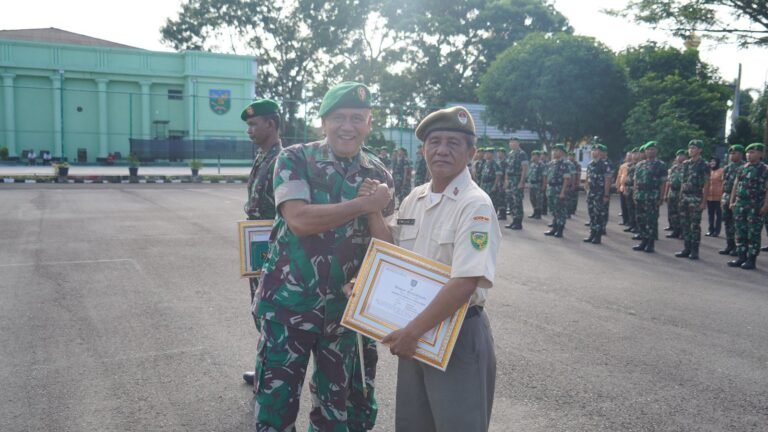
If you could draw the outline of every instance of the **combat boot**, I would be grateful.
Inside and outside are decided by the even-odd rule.
[[[498,220],[507,220],[507,213],[505,209],[500,209],[498,212]]]
[[[544,233],[544,235],[549,236],[554,236],[557,231],[557,228],[553,225],[551,229],[548,231]]]
[[[683,258],[687,258],[690,256],[691,252],[690,247],[690,243],[687,241],[685,241],[684,248],[683,250],[677,253],[675,253],[675,257]]]
[[[641,240],[643,239],[642,235],[638,234],[636,234],[630,238],[633,240]]]
[[[590,234],[588,238],[584,238],[583,241],[584,242],[588,243],[593,241],[595,239],[596,235],[595,233],[590,232]]]
[[[668,238],[680,238],[680,232],[677,230],[672,230],[672,232],[671,233],[666,235],[665,237]]]
[[[650,239],[644,251],[647,253],[654,253],[655,251],[655,241],[654,239]]]
[[[640,244],[638,244],[632,247],[632,249],[636,251],[640,251],[645,250],[645,249],[648,244],[649,240],[644,238],[643,238]]]
[[[564,225],[559,225],[561,226],[558,226],[556,231],[553,236],[557,238],[561,238],[563,237],[563,233]]]
[[[695,244],[691,244],[690,250],[690,254],[688,258],[692,260],[698,260],[699,258],[699,244],[697,243]]]
[[[768,246],[765,246],[760,249],[760,250],[766,252],[768,252]]]
[[[597,234],[596,234],[592,241],[592,244],[601,244],[601,239],[602,235],[599,233]]]
[[[737,259],[735,260],[730,261],[726,264],[730,267],[741,267],[747,260],[747,258],[746,253],[739,253]]]
[[[722,255],[730,255],[731,252],[735,250],[736,246],[734,240],[727,240],[727,245],[725,249],[719,251],[718,253]]]
[[[754,255],[749,255],[747,258],[746,262],[743,263],[740,267],[747,270],[752,270],[756,268],[756,256]]]
[[[623,228],[623,232],[630,232],[635,228],[632,226],[630,226],[624,229]]]

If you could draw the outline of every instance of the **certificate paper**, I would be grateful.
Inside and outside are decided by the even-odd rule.
[[[238,232],[240,247],[240,271],[241,277],[258,277],[261,273],[261,269],[267,258],[269,245],[268,243],[273,223],[273,220],[248,220],[238,222]]]
[[[379,341],[388,334],[405,326],[428,306],[440,290],[450,278],[450,267],[391,244],[374,239],[371,243],[357,278],[352,296],[349,301],[342,320],[342,325]],[[442,370],[446,368],[467,309],[466,303],[450,317],[423,335],[417,342],[416,359]]]

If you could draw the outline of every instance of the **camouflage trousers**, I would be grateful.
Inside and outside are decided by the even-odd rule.
[[[736,230],[734,222],[734,215],[733,210],[730,206],[730,198],[728,195],[724,195],[721,201],[722,209],[722,219],[724,226],[726,240],[735,240]]]
[[[313,404],[310,414],[310,431],[321,431],[345,432],[349,430],[365,430],[362,424],[357,424],[358,429],[352,429],[351,420],[374,425],[377,404],[368,402],[373,399],[373,391],[366,396],[350,394],[356,377],[358,390],[362,390],[359,373],[355,368],[357,353],[356,332],[345,332],[340,335],[329,336],[305,331],[263,319],[261,325],[262,330],[257,355],[254,389],[256,431],[266,432],[295,430],[294,425],[299,408],[300,395],[311,353],[314,360],[314,372],[310,382]],[[365,342],[364,355],[371,356],[371,346]],[[366,376],[366,386],[373,386],[373,376]],[[365,365],[375,368],[375,361]]]
[[[680,217],[682,233],[682,239],[691,247],[699,247],[701,236],[701,225],[702,211],[700,207],[703,199],[701,196],[690,195],[682,194],[679,201]]]
[[[543,205],[544,203],[544,199],[543,192],[541,188],[537,186],[529,186],[529,200],[533,209],[534,213],[541,214]]]
[[[764,224],[764,219],[759,212],[760,208],[753,205],[746,205],[741,203],[737,200],[733,208],[733,216],[735,228],[735,238],[737,246],[737,254],[745,254],[749,256],[756,256],[760,253],[762,231]]]
[[[667,217],[669,226],[672,228],[673,232],[680,231],[681,228],[680,223],[680,214],[679,201],[680,193],[671,189],[667,197]]]
[[[551,210],[553,218],[553,225],[556,227],[564,227],[566,222],[567,213],[566,200],[559,198],[559,191],[554,188],[549,187],[547,191],[547,196],[549,208]]]
[[[630,191],[626,193],[625,192],[627,211],[628,214],[627,217],[629,227],[637,227],[636,208],[634,198],[634,192]]]
[[[645,199],[635,199],[636,218],[640,236],[646,240],[656,240],[658,237],[658,223],[659,213],[658,198]]]
[[[511,189],[507,190],[506,193],[507,200],[510,204],[510,214],[513,221],[518,222],[522,221],[524,214],[523,200],[524,198],[524,188],[520,188],[514,185]]]
[[[494,207],[497,213],[506,217],[507,202],[505,193],[499,189],[493,193],[491,196]]]
[[[588,212],[590,225],[590,233],[598,235],[602,234],[608,217],[608,209],[607,204],[604,200],[602,190],[600,193],[588,194],[587,197]]]
[[[579,190],[569,190],[566,194],[566,200],[567,214],[572,216],[576,212],[578,204]]]

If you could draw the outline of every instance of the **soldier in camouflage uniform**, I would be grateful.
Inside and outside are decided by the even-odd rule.
[[[408,158],[406,149],[402,147],[396,151],[396,156],[393,162],[392,173],[395,185],[395,192],[398,204],[410,193],[411,187],[411,173],[412,169],[410,160]]]
[[[566,192],[570,186],[571,176],[571,168],[569,163],[564,157],[567,151],[564,144],[555,144],[553,152],[553,159],[549,165],[547,175],[547,197],[553,216],[553,221],[551,230],[545,233],[545,235],[560,238],[563,236],[563,231],[566,221]]]
[[[683,149],[678,149],[672,165],[668,171],[668,180],[666,190],[666,196],[668,219],[670,234],[666,235],[667,238],[681,238],[682,234],[682,229],[680,221],[679,206],[680,191],[682,186],[682,164],[686,159],[687,151]]]
[[[485,160],[485,153],[483,148],[478,148],[474,157],[471,164],[471,175],[473,180],[480,186],[480,178],[482,174],[482,171]]]
[[[736,179],[743,164],[744,145],[735,144],[729,147],[729,163],[724,167],[723,178],[723,195],[721,201],[726,238],[726,248],[717,252],[722,255],[727,255],[736,256],[735,228],[733,211],[730,205],[730,199],[732,190]]]
[[[506,192],[504,185],[504,173],[506,173],[508,163],[506,150],[500,148],[496,149],[498,162],[502,175],[501,183],[496,192],[497,196],[494,201],[499,203],[497,212],[499,220],[507,220],[508,208],[511,212],[511,205],[508,194]]]
[[[568,153],[568,161],[571,165],[571,179],[572,179],[570,187],[566,195],[567,203],[567,212],[568,218],[575,214],[578,204],[579,191],[582,169],[581,164],[576,161],[576,153],[572,151]]]
[[[548,175],[549,170],[550,154],[547,152],[542,150],[541,153],[540,162],[542,166],[542,172],[545,179]],[[546,181],[543,181],[543,187],[541,192],[542,196],[541,206],[542,208],[541,215],[548,215],[548,207],[547,190],[547,186]]]
[[[756,258],[760,251],[761,237],[765,217],[768,212],[768,166],[761,161],[766,146],[761,143],[753,143],[746,147],[747,162],[738,173],[735,184],[731,192],[730,203],[733,213],[736,231],[737,259],[727,264],[732,267],[739,267],[750,270],[756,268]]]
[[[676,257],[687,258],[694,260],[699,259],[699,248],[701,233],[701,213],[706,207],[706,202],[704,198],[709,192],[709,185],[710,167],[701,157],[701,152],[703,148],[703,140],[691,140],[688,145],[688,151],[690,158],[683,163],[682,174],[682,183],[680,201],[680,210],[682,233],[685,244],[683,250],[675,254]]]
[[[541,153],[538,149],[531,152],[531,160],[527,177],[527,181],[529,185],[529,199],[534,212],[527,217],[534,219],[541,219],[544,196],[543,195],[544,187],[542,183],[544,176],[544,165],[540,160]]]
[[[424,156],[424,152],[423,145],[420,145],[417,150],[417,157],[414,182],[414,188],[429,181],[430,177],[429,172],[427,168],[426,161]]]
[[[392,168],[392,162],[388,155],[387,150],[383,148],[381,149],[380,149],[378,157],[385,166],[387,169],[391,170]]]
[[[485,160],[482,166],[482,171],[480,177],[480,187],[491,197],[498,217],[498,210],[499,206],[498,199],[498,191],[501,187],[503,179],[503,173],[498,163],[494,159],[494,155],[492,149],[486,148],[484,153],[485,155]]]
[[[592,149],[592,159],[587,168],[587,181],[588,189],[587,198],[590,232],[589,236],[582,241],[600,245],[603,233],[608,216],[607,205],[610,198],[610,194],[611,180],[613,175],[612,168],[605,158],[607,155],[607,147],[602,144],[595,144]]]
[[[314,360],[314,372],[310,386],[314,398],[309,421],[311,430],[329,431],[370,427],[350,424],[356,416],[347,413],[348,406],[357,403],[350,395],[350,387],[361,378],[352,375],[358,349],[356,334],[339,324],[347,301],[341,287],[356,276],[372,236],[392,241],[384,219],[394,212],[394,203],[390,192],[394,186],[392,177],[378,158],[361,146],[371,129],[370,92],[363,84],[344,82],[331,88],[324,98],[319,111],[326,138],[322,141],[292,146],[283,150],[277,158],[274,181],[275,201],[278,211],[270,238],[269,256],[264,266],[254,315],[260,321],[262,336],[259,345],[255,383],[255,414],[257,431],[293,430],[303,382],[311,353]],[[375,182],[375,193],[357,197],[361,184]],[[370,415],[376,404],[368,404],[368,410],[361,410],[360,416]],[[373,376],[366,376],[366,381],[371,384]],[[372,353],[366,348],[364,354]]]
[[[658,228],[659,208],[663,201],[664,191],[666,187],[667,171],[665,164],[656,159],[657,151],[657,141],[650,141],[641,148],[645,153],[646,158],[636,166],[634,174],[634,196],[641,243],[634,246],[633,250],[651,253],[655,251],[655,241],[658,236]]]
[[[528,170],[528,157],[525,151],[520,148],[520,142],[518,138],[514,137],[508,143],[510,151],[508,156],[504,182],[508,201],[510,202],[511,210],[511,223],[506,228],[518,230],[522,228],[522,222],[524,214],[523,202],[525,186]]]
[[[258,148],[247,185],[248,197],[244,209],[248,220],[272,220],[276,216],[273,186],[273,176],[276,157],[282,149],[279,133],[280,123],[279,107],[276,102],[266,99],[262,99],[253,102],[243,109],[240,117],[247,125],[247,133],[253,144]],[[259,282],[258,278],[249,278],[251,307],[254,301]],[[243,374],[243,379],[252,386],[254,382],[254,371],[248,371]]]

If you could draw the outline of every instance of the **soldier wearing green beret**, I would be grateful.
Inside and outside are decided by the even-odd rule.
[[[556,144],[553,149],[553,159],[550,163],[547,175],[547,194],[548,204],[553,214],[553,220],[551,230],[544,235],[562,238],[567,217],[566,194],[569,189],[572,175],[572,170],[569,163],[564,157],[567,151],[565,144]]]
[[[737,177],[743,165],[744,146],[738,144],[730,145],[728,152],[729,160],[723,171],[723,193],[721,201],[723,215],[722,218],[725,228],[726,240],[726,247],[718,252],[720,255],[727,255],[736,256],[735,227],[734,223],[733,210],[730,205],[730,201],[731,193]]]
[[[581,180],[581,176],[582,168],[580,163],[576,159],[576,152],[570,151],[567,159],[571,166],[571,178],[572,180],[570,184],[566,199],[567,201],[567,217],[571,218],[576,212],[578,204],[578,197]]]
[[[537,150],[531,151],[531,163],[530,163],[527,177],[527,181],[529,189],[529,198],[533,211],[528,217],[534,219],[541,219],[544,199],[543,193],[545,189],[545,185],[543,184],[545,165],[541,161],[541,151]]]
[[[597,144],[592,147],[591,155],[592,159],[587,168],[587,200],[590,231],[590,235],[582,241],[595,244],[601,244],[601,239],[604,232],[608,216],[608,209],[607,205],[610,199],[610,192],[611,182],[613,175],[613,170],[610,164],[607,160],[607,147],[601,144]]]
[[[646,158],[636,166],[634,177],[634,197],[639,231],[638,235],[641,243],[634,246],[633,250],[651,253],[655,251],[655,241],[658,235],[658,226],[659,208],[663,201],[664,192],[666,188],[667,170],[664,163],[656,159],[657,149],[657,141],[650,141],[643,146]]]
[[[664,229],[671,232],[665,236],[668,238],[681,238],[682,234],[682,229],[680,220],[679,205],[679,200],[682,183],[682,163],[686,160],[687,150],[680,149],[675,152],[675,157],[671,166],[668,171],[668,180],[665,193],[665,200],[667,204],[668,227]]]
[[[499,164],[495,159],[494,151],[493,148],[486,147],[484,152],[485,158],[480,176],[480,186],[488,195],[492,200],[498,216],[498,210],[500,206],[498,199],[498,195],[499,191],[502,187],[503,179],[503,173]]]
[[[701,213],[707,207],[705,198],[709,191],[710,166],[700,157],[704,145],[703,141],[694,139],[688,143],[688,153],[690,158],[683,163],[682,174],[682,182],[680,202],[680,210],[682,231],[684,243],[684,249],[674,255],[677,257],[695,260],[699,259],[699,249],[701,234]]]
[[[427,168],[423,145],[419,145],[417,149],[417,158],[415,172],[414,183],[414,187],[426,183],[430,178],[429,172]]]
[[[343,287],[356,276],[372,237],[393,241],[384,219],[394,213],[394,201],[390,193],[394,185],[391,175],[378,158],[361,146],[371,129],[370,91],[365,85],[354,82],[344,82],[329,89],[322,101],[319,112],[325,138],[321,141],[287,147],[277,157],[274,179],[275,204],[277,208],[268,257],[263,269],[254,316],[259,320],[261,331],[255,377],[255,417],[257,430],[293,430],[298,411],[303,381],[311,354],[314,361],[314,373],[310,385],[314,400],[310,420],[312,430],[363,430],[372,428],[377,413],[373,390],[377,346],[371,341],[359,342],[355,333],[341,326],[340,321],[348,300]],[[365,361],[364,375],[356,359],[361,350]]]
[[[765,217],[768,212],[768,165],[762,162],[765,146],[761,143],[753,143],[746,147],[747,161],[737,175],[730,197],[730,205],[733,210],[736,234],[737,253],[738,258],[727,263],[732,267],[739,267],[750,270],[756,268],[756,258],[760,251],[761,235]]]
[[[472,160],[471,170],[471,174],[474,181],[480,186],[480,179],[482,172],[483,166],[485,162],[485,153],[483,148],[478,148]]]
[[[510,139],[508,143],[509,149],[509,155],[506,160],[505,178],[504,181],[506,197],[510,204],[510,213],[512,220],[506,228],[518,230],[522,228],[522,222],[524,214],[523,203],[525,184],[529,168],[528,157],[526,153],[520,146],[520,142],[519,138],[515,136]]]
[[[636,209],[634,197],[634,176],[637,165],[644,159],[644,154],[639,147],[636,147],[631,150],[632,155],[632,159],[627,168],[626,175],[624,179],[623,192],[626,200],[629,225],[623,232],[628,232],[637,233],[639,230],[636,214]]]

